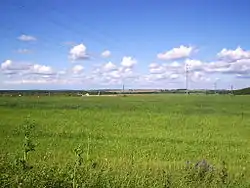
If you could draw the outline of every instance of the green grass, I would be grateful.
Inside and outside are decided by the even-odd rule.
[[[235,96],[175,95],[145,95],[141,96],[115,97],[106,96],[92,97],[0,97],[0,150],[3,157],[2,166],[11,163],[15,156],[22,156],[22,145],[24,136],[21,128],[28,116],[35,121],[36,125],[32,138],[36,145],[36,151],[28,154],[29,163],[35,165],[28,177],[37,178],[37,172],[44,168],[44,173],[56,175],[50,178],[56,178],[69,183],[64,185],[49,185],[56,187],[69,187],[71,180],[68,174],[75,159],[74,148],[80,144],[84,147],[84,160],[83,169],[79,171],[80,180],[86,187],[126,187],[163,187],[169,180],[175,187],[188,187],[184,177],[188,172],[183,170],[187,161],[195,162],[205,159],[219,170],[222,166],[222,161],[226,162],[229,175],[228,181],[235,181],[232,185],[237,187],[235,183],[238,176],[244,171],[245,176],[250,176],[250,96]],[[16,174],[11,174],[6,168],[1,168],[4,174],[8,174],[7,182]],[[241,186],[248,186],[247,180],[241,180]],[[171,180],[164,176],[163,171],[171,175]],[[86,152],[88,152],[90,161],[86,161]],[[93,163],[98,165],[94,169],[90,168]],[[219,188],[218,181],[212,185]],[[41,186],[43,180],[39,179]],[[195,179],[195,183],[201,184]],[[61,168],[63,173],[59,174]],[[56,171],[51,172],[55,167]],[[23,183],[26,187],[29,185]],[[191,187],[195,187],[194,183]]]

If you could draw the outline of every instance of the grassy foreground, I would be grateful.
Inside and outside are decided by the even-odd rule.
[[[245,96],[165,95],[143,95],[145,96],[112,97],[108,96],[94,97],[0,97],[0,187],[6,187],[154,187],[249,187],[250,163],[250,96]],[[27,168],[22,165],[15,163],[16,159],[23,159],[24,148],[30,146],[24,145],[25,127],[31,125],[29,139],[34,145],[35,151],[28,152],[26,162],[31,168]],[[79,151],[73,151],[79,146]]]

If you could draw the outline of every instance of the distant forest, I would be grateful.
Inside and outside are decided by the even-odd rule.
[[[235,90],[234,93],[236,95],[250,95],[250,87],[246,88],[240,89],[239,90]]]

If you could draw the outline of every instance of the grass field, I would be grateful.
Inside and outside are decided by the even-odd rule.
[[[248,178],[250,174],[250,96],[194,95],[143,95],[145,96],[109,97],[0,97],[0,138],[1,164],[1,187],[7,187],[120,187],[238,187],[249,187]],[[31,133],[31,138],[35,145],[35,151],[28,153],[28,163],[34,166],[30,171],[20,170],[13,162],[16,157],[22,157],[24,136],[22,126],[30,122],[35,122],[35,126]],[[77,168],[77,172],[73,174],[74,163],[77,158],[74,153],[74,149],[79,145],[83,147],[83,164]],[[212,170],[198,169],[193,166],[187,169],[187,161],[195,163],[204,159],[212,166]],[[73,179],[77,182],[77,186],[72,184]]]

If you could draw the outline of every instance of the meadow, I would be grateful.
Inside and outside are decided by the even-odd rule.
[[[62,97],[50,96],[39,97],[0,97],[0,187],[126,187],[249,187],[250,163],[250,96],[212,95],[189,95],[157,94],[155,95],[116,96]],[[29,129],[29,139],[34,145],[34,151],[27,152],[25,162],[33,167],[28,169],[16,162],[18,158],[23,159],[24,148],[33,146],[24,145],[25,135],[25,127]]]

